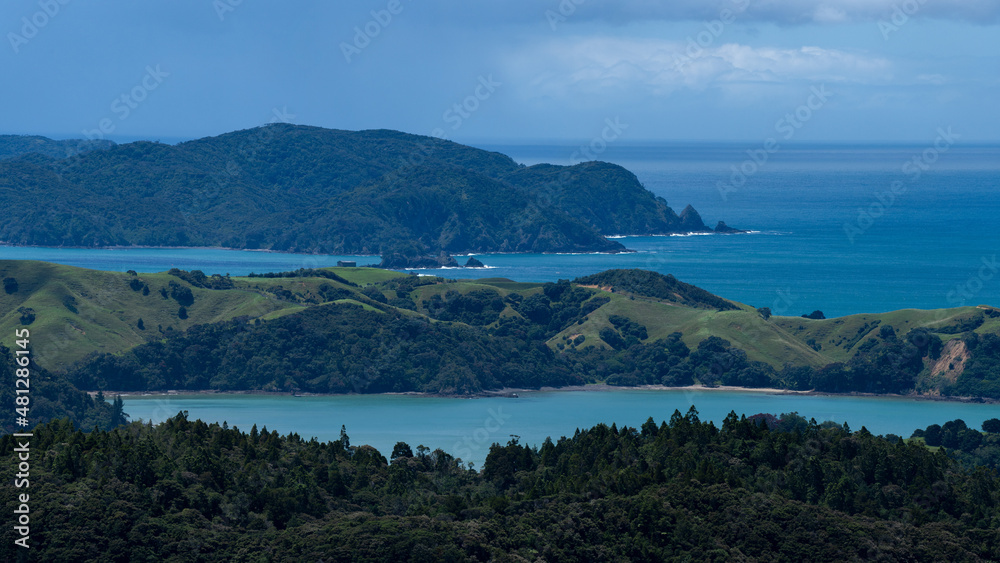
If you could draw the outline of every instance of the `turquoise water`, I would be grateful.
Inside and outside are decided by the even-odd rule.
[[[1000,211],[1000,146],[952,146],[916,177],[903,171],[905,165],[932,144],[887,146],[805,145],[784,148],[772,156],[736,190],[726,188],[734,167],[742,166],[752,145],[694,143],[611,146],[601,158],[630,168],[647,188],[666,199],[678,211],[691,202],[709,225],[724,219],[729,225],[759,232],[745,235],[625,238],[620,241],[636,253],[612,255],[479,255],[490,268],[483,270],[447,270],[421,271],[451,277],[507,277],[521,281],[549,281],[586,275],[609,268],[645,268],[670,274],[720,295],[759,307],[768,306],[777,314],[797,315],[819,309],[829,316],[910,308],[937,308],[986,303],[1000,306],[1000,274],[994,261],[1000,242],[996,220]],[[109,250],[0,247],[0,258],[38,259],[98,269],[160,271],[175,267],[231,275],[333,265],[343,258],[362,264],[377,262],[379,257],[318,256],[210,249],[147,249]],[[575,147],[553,146],[491,146],[528,165],[542,161],[566,164]],[[899,182],[899,195],[886,199],[894,182]],[[862,230],[849,237],[844,224]],[[869,214],[860,223],[859,211]]]
[[[338,439],[341,425],[345,425],[353,445],[370,444],[388,456],[397,441],[441,449],[481,468],[492,442],[506,443],[513,434],[519,436],[522,443],[540,445],[546,437],[571,436],[577,428],[587,428],[602,422],[639,427],[649,416],[658,422],[668,419],[675,409],[685,413],[692,404],[699,410],[701,419],[720,423],[731,410],[741,414],[797,412],[807,418],[848,422],[853,430],[864,426],[875,434],[891,433],[908,437],[914,429],[959,418],[977,429],[985,419],[1000,416],[998,405],[888,398],[790,395],[750,391],[648,390],[623,390],[524,392],[517,398],[491,398],[463,399],[400,395],[358,395],[301,397],[253,395],[227,395],[125,396],[124,407],[133,419],[159,422],[186,409],[190,418],[234,425],[247,432],[253,424],[286,434],[294,431],[304,438],[315,437],[322,441]]]

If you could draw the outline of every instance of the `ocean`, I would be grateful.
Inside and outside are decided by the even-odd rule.
[[[620,240],[639,254],[616,259],[626,267],[649,267],[729,298],[785,314],[802,314],[818,309],[830,316],[911,308],[938,308],[985,303],[1000,305],[1000,279],[996,257],[1000,243],[1000,145],[953,145],[937,150],[931,140],[925,145],[880,145],[806,144],[783,147],[758,165],[759,153],[754,143],[667,143],[610,147],[599,157],[632,170],[647,189],[667,200],[676,211],[691,203],[710,227],[721,219],[733,227],[756,232],[745,235],[640,238]],[[578,146],[488,146],[527,165],[543,162],[570,164],[569,157]]]
[[[796,315],[821,310],[827,317],[910,308],[938,308],[980,304],[1000,305],[997,218],[1000,212],[1000,145],[936,144],[931,137],[925,145],[804,144],[784,146],[769,155],[753,143],[679,143],[613,144],[597,157],[631,169],[648,190],[666,199],[676,211],[691,203],[710,227],[721,220],[750,234],[623,238],[617,240],[636,252],[613,255],[477,255],[489,268],[482,270],[451,269],[419,271],[449,277],[505,277],[521,281],[551,281],[578,277],[611,268],[643,268],[670,274],[727,298],[760,307],[769,306],[775,314]],[[38,259],[98,269],[158,271],[174,267],[235,275],[334,265],[343,258],[363,264],[378,263],[378,256],[317,256],[209,249],[57,249],[0,247],[0,258]],[[482,145],[529,165],[541,162],[569,164],[576,145]]]

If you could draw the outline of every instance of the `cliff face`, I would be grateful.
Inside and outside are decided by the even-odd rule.
[[[507,156],[438,139],[382,130],[354,132],[278,124],[175,145],[145,142],[108,146],[69,158],[53,158],[36,153],[0,161],[0,186],[7,187],[5,220],[0,225],[0,241],[22,245],[63,246],[210,246],[304,252],[355,254],[395,254],[412,257],[471,252],[621,252],[625,247],[604,237],[615,234],[660,234],[708,230],[690,205],[678,216],[664,201],[645,189],[631,172],[610,163],[589,162],[571,166],[520,166]]]
[[[570,167],[538,165],[522,169],[507,177],[510,182],[529,191],[534,199],[552,208],[561,210],[589,225],[604,235],[643,234],[667,234],[685,232],[690,229],[683,222],[683,214],[679,217],[665,200],[646,190],[631,172],[617,165],[601,162],[587,162]],[[701,221],[691,218],[691,225]],[[702,223],[697,230],[707,230]],[[688,206],[691,212],[697,217],[697,212]]]

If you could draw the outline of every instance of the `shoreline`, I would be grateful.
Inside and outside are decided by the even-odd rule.
[[[150,246],[142,245],[120,246],[60,246],[28,245],[0,242],[0,247],[21,248],[43,248],[57,250],[65,249],[70,250],[202,250],[217,250],[240,251],[311,256],[380,257],[378,254],[349,254],[308,253],[268,249],[254,249],[214,246]]]
[[[409,396],[460,399],[501,398],[520,398],[521,393],[584,392],[605,392],[639,390],[650,391],[691,392],[725,392],[826,397],[904,399],[922,401],[991,404],[1000,404],[1000,400],[986,397],[955,397],[935,395],[856,393],[836,393],[811,390],[798,390],[775,388],[755,388],[731,386],[707,386],[699,384],[681,387],[671,387],[660,385],[646,385],[630,387],[616,386],[604,384],[591,384],[560,387],[542,387],[537,389],[519,388],[506,388],[482,391],[468,395],[433,393],[416,391],[376,393],[323,393],[253,390],[177,390],[155,391],[103,391],[106,399],[119,395],[123,397],[165,397],[215,395],[246,395],[308,397],[371,396]],[[96,397],[98,391],[86,391],[92,397]]]
[[[381,254],[346,253],[338,254],[334,253],[304,252],[256,248],[242,248],[218,246],[183,246],[137,245],[77,246],[67,245],[61,246],[29,245],[0,241],[0,247],[19,248],[38,248],[60,250],[201,250],[243,251],[308,256],[324,256],[382,258]],[[611,255],[637,253],[637,250],[625,247],[621,249],[572,252],[562,251],[522,252],[474,251],[461,251],[449,255],[455,257],[502,255]],[[763,231],[749,230],[732,233],[709,231],[693,231],[672,233],[652,234],[601,235],[609,241],[633,238],[664,237],[685,237],[701,235],[758,234]],[[433,267],[419,268],[405,268],[402,270],[421,269],[465,269],[465,266],[437,268]],[[373,264],[362,267],[386,269]]]
[[[104,246],[68,246],[26,245],[0,241],[0,247],[19,248],[37,248],[57,250],[206,250],[240,251],[309,256],[323,256],[381,258],[382,254],[304,252],[268,249],[255,248],[255,249],[218,246],[162,246],[136,245],[122,246],[118,245]],[[595,255],[637,253],[632,249],[624,248],[615,250],[572,252],[548,251],[536,252],[462,251],[448,255],[455,257],[484,256],[491,255]],[[618,238],[654,236],[688,236],[680,234],[668,235],[625,235]],[[415,268],[419,269],[437,269],[435,268]]]

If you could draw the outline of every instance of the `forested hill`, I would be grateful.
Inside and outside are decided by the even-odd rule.
[[[139,141],[69,156],[39,138],[5,137],[0,140],[0,157],[22,155],[0,161],[0,199],[5,203],[0,241],[20,245],[73,246],[213,246],[305,252],[420,255],[468,252],[540,252],[621,251],[625,248],[604,235],[709,231],[696,212],[675,213],[664,200],[644,189],[633,174],[614,164],[591,162],[570,166],[521,166],[507,156],[438,139],[385,130],[353,132],[283,124],[271,125],[173,145]]]
[[[575,279],[574,282],[580,285],[598,287],[615,292],[645,296],[677,303],[697,308],[709,308],[722,310],[735,310],[739,308],[737,305],[696,286],[679,281],[672,275],[643,270],[614,269]]]
[[[9,159],[31,154],[37,154],[56,159],[61,159],[96,150],[103,150],[115,146],[114,142],[106,140],[82,140],[78,139],[59,141],[40,136],[18,135],[0,135],[0,160]]]

